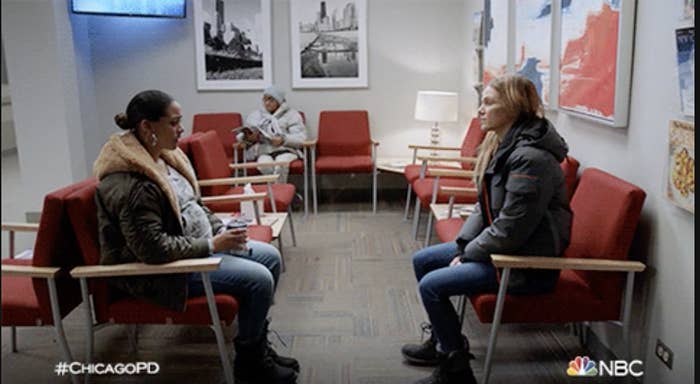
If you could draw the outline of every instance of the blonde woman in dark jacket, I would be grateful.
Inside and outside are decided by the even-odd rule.
[[[559,164],[567,156],[568,146],[549,121],[543,117],[542,108],[535,86],[526,78],[519,76],[505,76],[493,80],[484,91],[481,105],[478,111],[482,130],[488,131],[480,150],[475,168],[475,183],[478,189],[478,201],[455,241],[431,246],[417,252],[413,257],[413,264],[423,304],[430,320],[431,337],[422,344],[406,344],[401,351],[408,363],[438,366],[432,376],[418,382],[423,384],[436,383],[477,383],[468,361],[473,357],[469,352],[469,343],[463,335],[457,314],[448,297],[455,295],[470,295],[497,290],[496,271],[490,260],[490,254],[500,253],[559,257],[569,243],[571,217],[563,174]],[[558,278],[558,271],[529,270],[513,272],[508,293],[521,294],[545,292],[554,288]]]
[[[279,275],[281,261],[279,251],[269,244],[248,240],[245,228],[227,230],[219,219],[202,204],[194,172],[185,154],[177,148],[177,141],[183,130],[181,123],[182,113],[178,103],[161,91],[152,90],[142,92],[133,97],[125,112],[115,116],[115,123],[127,132],[113,135],[102,149],[94,165],[94,171],[100,181],[95,198],[97,202],[102,264],[140,262],[157,264],[190,258],[219,257],[223,259],[220,268],[209,274],[214,292],[232,295],[239,300],[238,334],[235,340],[236,356],[234,363],[235,380],[248,383],[295,383],[299,366],[297,360],[277,355],[267,342],[267,316]],[[187,297],[204,295],[200,274],[112,278],[110,284],[126,293],[175,310],[184,311]],[[233,255],[231,250],[246,245],[250,251]]]

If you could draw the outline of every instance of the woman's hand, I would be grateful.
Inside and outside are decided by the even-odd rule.
[[[213,244],[213,253],[215,253],[232,249],[238,248],[245,244],[247,240],[247,229],[243,228],[227,230],[221,233],[214,236],[212,240]]]
[[[275,136],[270,139],[270,143],[274,146],[281,146],[283,143],[284,142],[284,138],[283,137],[278,135],[279,136]]]
[[[461,260],[459,256],[455,257],[454,257],[452,261],[451,261],[449,265],[450,267],[461,264]]]

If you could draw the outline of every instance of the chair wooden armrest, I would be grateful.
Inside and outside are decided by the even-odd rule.
[[[123,276],[188,273],[197,272],[210,272],[218,269],[222,259],[217,257],[213,258],[209,257],[208,258],[186,259],[163,264],[130,263],[111,265],[96,265],[76,267],[70,271],[71,277],[78,278],[110,277]]]
[[[440,192],[446,194],[453,196],[472,196],[478,193],[477,188],[458,187],[442,186],[440,188]]]
[[[462,149],[459,147],[452,147],[440,146],[422,145],[418,145],[410,144],[408,145],[409,149],[420,149],[441,150],[451,150],[458,151]]]
[[[319,139],[314,139],[312,140],[307,140],[302,142],[302,146],[305,147],[312,147],[316,145],[318,140]]]
[[[38,267],[27,265],[0,265],[1,272],[2,276],[17,276],[35,278],[55,278],[61,269],[57,267]]]
[[[244,194],[234,194],[213,196],[209,196],[201,197],[202,202],[205,203],[224,201],[228,201],[231,200],[240,202],[247,201],[261,201],[266,198],[267,194],[260,192],[262,193]]]
[[[1,225],[3,231],[26,232],[37,232],[39,228],[39,223],[30,223],[8,222],[3,222]]]
[[[428,168],[426,171],[426,176],[431,177],[435,177],[439,176],[441,177],[464,178],[472,178],[474,173],[473,171],[444,169]]]
[[[272,175],[264,175],[244,177],[236,177],[213,179],[198,180],[199,186],[207,186],[230,185],[236,184],[259,183],[263,183],[272,182],[276,181],[279,177],[279,175],[276,174]]]
[[[472,157],[459,157],[437,156],[417,156],[417,159],[421,161],[431,161],[448,162],[463,163],[467,163],[476,164],[476,158]]]
[[[380,142],[375,140],[371,140],[372,145],[377,146],[381,145],[380,144]]]
[[[589,270],[619,272],[642,272],[645,268],[645,264],[637,261],[604,259],[565,258],[559,257],[519,256],[492,254],[491,258],[495,267],[500,268],[528,269],[532,268],[539,269],[558,269]]]
[[[270,167],[280,165],[278,166],[289,167],[291,161],[274,161],[270,162],[251,162],[243,163],[229,164],[230,169],[248,169],[260,167]]]
[[[246,148],[246,144],[243,142],[236,142],[232,144],[233,149],[242,149]]]

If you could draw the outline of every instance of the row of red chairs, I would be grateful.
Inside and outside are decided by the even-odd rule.
[[[98,180],[91,178],[47,194],[45,198],[39,225],[3,223],[3,230],[9,230],[12,236],[16,231],[37,231],[32,259],[2,259],[2,326],[12,326],[12,350],[16,352],[15,326],[54,326],[63,357],[67,361],[74,361],[63,331],[62,320],[82,302],[85,312],[86,349],[84,363],[90,363],[94,352],[94,331],[106,325],[117,324],[185,324],[210,326],[214,331],[226,381],[233,384],[233,375],[221,325],[232,325],[238,311],[238,303],[235,297],[223,294],[213,294],[208,273],[218,268],[221,260],[217,258],[191,259],[158,265],[135,263],[105,266],[99,264],[100,255],[95,195]],[[185,312],[178,312],[132,297],[114,294],[108,287],[105,278],[120,276],[144,276],[201,272],[205,286],[206,296],[188,298]],[[248,227],[251,239],[269,243],[273,239],[270,226],[252,225]],[[253,198],[260,201],[265,197],[257,193]],[[73,382],[77,383],[77,376],[73,376]]]
[[[304,158],[293,161],[288,165],[290,174],[303,174],[304,182],[304,201],[305,215],[308,215],[309,208],[308,185],[310,178],[312,185],[314,214],[318,212],[316,174],[371,173],[373,178],[372,185],[372,196],[373,212],[376,212],[377,181],[376,148],[379,143],[371,139],[368,112],[364,110],[344,110],[342,111],[321,111],[319,117],[318,134],[316,139],[305,141],[302,147]],[[245,164],[246,160],[243,152],[245,148],[244,143],[237,142],[232,130],[242,125],[242,117],[240,113],[202,113],[194,116],[192,130],[193,134],[215,131],[224,150],[226,164]],[[240,166],[234,169],[244,169],[244,176],[257,174],[256,167]],[[223,171],[219,170],[216,174],[220,178]],[[227,172],[230,177],[231,170],[227,168]],[[301,111],[302,119],[307,120]]]

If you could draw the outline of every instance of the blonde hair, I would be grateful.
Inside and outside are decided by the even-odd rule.
[[[536,117],[542,118],[544,115],[543,107],[535,86],[529,79],[519,75],[506,75],[494,79],[487,85],[499,94],[499,100],[503,105],[507,113],[515,118],[515,120],[524,119],[530,119]],[[501,140],[494,131],[488,132],[478,150],[477,159],[474,170],[474,182],[478,186],[483,179],[486,168],[497,149],[500,144]]]

